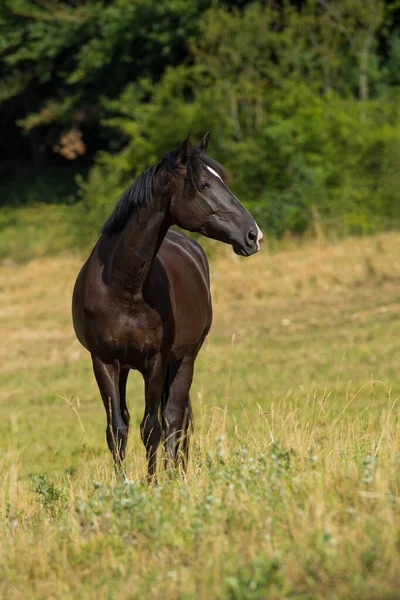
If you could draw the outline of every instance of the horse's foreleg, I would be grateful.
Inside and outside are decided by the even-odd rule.
[[[165,375],[165,364],[160,354],[156,355],[151,361],[149,367],[143,375],[145,382],[145,410],[143,420],[140,427],[142,440],[145,446],[148,463],[148,473],[147,477],[148,483],[156,483],[156,465],[157,449],[159,445],[161,437],[161,428],[158,414]]]
[[[186,469],[188,458],[188,433],[191,417],[191,410],[189,396],[189,391],[193,380],[194,364],[194,357],[185,357],[178,366],[175,372],[173,372],[167,401],[163,413],[163,431],[165,442],[168,463],[168,467],[176,466],[177,462],[180,443],[182,443],[182,458],[183,468]]]
[[[120,467],[121,463],[125,457],[125,451],[128,433],[128,427],[121,414],[120,397],[120,369],[118,365],[112,364],[105,364],[96,357],[92,356],[93,369],[101,394],[107,417],[107,422],[106,437],[109,448],[112,453],[116,466]]]

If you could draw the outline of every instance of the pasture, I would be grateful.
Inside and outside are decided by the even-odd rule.
[[[21,266],[8,263],[0,268],[1,375],[0,398],[0,506],[2,526],[0,536],[0,598],[92,599],[161,598],[302,599],[340,599],[387,600],[400,598],[400,233],[390,233],[363,239],[351,239],[333,244],[316,243],[292,244],[272,254],[266,241],[260,254],[245,260],[232,255],[231,249],[220,246],[211,263],[214,316],[213,328],[198,358],[191,396],[196,420],[187,476],[161,474],[158,488],[145,485],[145,452],[138,432],[144,409],[142,377],[131,371],[127,395],[132,418],[126,465],[130,485],[117,481],[105,439],[105,413],[91,369],[89,354],[76,341],[70,317],[71,290],[83,257],[43,258]]]

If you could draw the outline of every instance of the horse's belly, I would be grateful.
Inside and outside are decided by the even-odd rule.
[[[178,359],[188,354],[196,355],[204,340],[208,332],[211,325],[211,307],[206,295],[202,294],[198,294],[189,299],[185,302],[179,302],[174,306],[175,320],[175,331],[173,344],[171,348],[171,353],[174,357],[174,359]]]

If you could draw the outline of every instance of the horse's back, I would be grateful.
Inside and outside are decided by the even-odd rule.
[[[160,248],[161,255],[166,251],[169,246],[175,248],[177,252],[183,255],[195,262],[198,267],[206,277],[209,285],[209,267],[207,257],[201,245],[195,240],[184,233],[170,228]]]

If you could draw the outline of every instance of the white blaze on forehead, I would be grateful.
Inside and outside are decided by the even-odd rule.
[[[214,175],[222,181],[222,179],[218,173],[213,169],[211,167],[207,166],[207,169]]]
[[[256,223],[257,231],[257,248],[259,251],[260,247],[260,241],[261,241],[263,237],[263,233],[262,232]]]

